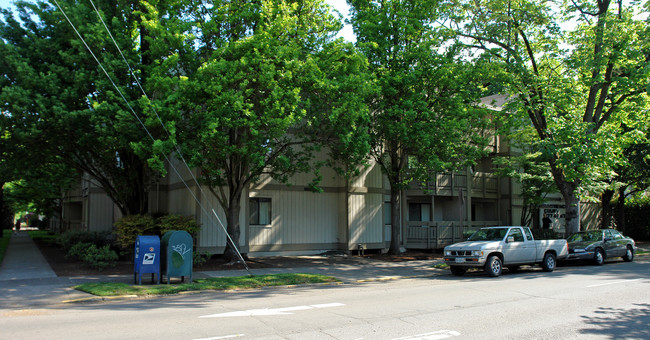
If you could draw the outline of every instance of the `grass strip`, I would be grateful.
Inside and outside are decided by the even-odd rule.
[[[28,231],[28,234],[32,240],[40,240],[50,244],[55,244],[58,235],[49,233],[48,231],[44,230],[30,230],[32,231]]]
[[[12,235],[12,230],[10,229],[4,229],[6,230],[2,230],[3,234],[3,236],[0,240],[0,262],[1,264],[3,259]]]
[[[90,283],[78,285],[72,288],[98,296],[138,295],[138,296],[172,294],[188,291],[215,290],[252,289],[273,286],[280,286],[305,284],[338,282],[337,278],[315,274],[275,274],[271,275],[262,275],[231,277],[199,279],[195,279],[193,283],[149,285],[144,286],[140,285],[131,285],[123,283]]]

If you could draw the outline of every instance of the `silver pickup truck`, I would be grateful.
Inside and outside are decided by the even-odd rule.
[[[568,255],[568,246],[566,240],[534,240],[532,233],[528,227],[508,226],[480,228],[464,242],[453,244],[444,248],[444,262],[449,265],[452,273],[457,276],[463,276],[469,267],[483,267],[488,275],[494,277],[501,275],[504,265],[511,271],[517,271],[520,265],[527,265],[540,264],[544,271],[551,272],[556,268],[556,259],[565,259]]]

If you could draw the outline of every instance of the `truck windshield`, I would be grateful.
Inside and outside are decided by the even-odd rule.
[[[498,241],[502,240],[505,236],[509,228],[487,228],[485,229],[480,229],[470,236],[467,240],[470,241]]]

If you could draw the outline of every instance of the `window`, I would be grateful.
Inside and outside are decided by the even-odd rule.
[[[528,241],[532,241],[533,239],[532,233],[531,232],[529,228],[524,228],[524,231],[526,235]]]
[[[430,221],[431,211],[431,204],[423,203],[409,203],[409,221]]]
[[[271,198],[259,198],[255,197],[249,199],[250,211],[250,225],[267,225],[271,224]]]
[[[508,238],[513,237],[515,242],[523,242],[524,240],[523,234],[519,228],[512,228],[508,236]]]
[[[612,234],[614,240],[619,240],[623,238],[621,234],[617,231],[615,230],[611,230],[611,234]]]
[[[391,208],[390,201],[386,201],[388,202],[384,202],[384,210],[383,208],[384,216],[384,224],[387,225],[391,225]]]

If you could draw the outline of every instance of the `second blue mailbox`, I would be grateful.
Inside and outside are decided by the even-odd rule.
[[[160,272],[160,265],[161,261],[160,254],[160,238],[157,236],[143,236],[141,235],[136,237],[134,257],[134,282],[141,285],[142,278],[142,274],[151,273],[152,275],[152,284],[154,280],[154,274],[157,275],[159,285],[161,279]]]

